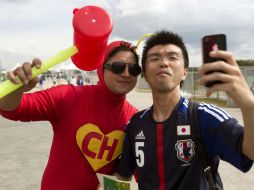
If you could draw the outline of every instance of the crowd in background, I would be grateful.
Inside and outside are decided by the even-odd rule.
[[[39,89],[40,90],[46,89],[51,87],[63,84],[71,84],[76,86],[81,85],[87,85],[96,84],[97,80],[97,73],[95,72],[86,72],[78,70],[74,70],[70,71],[49,71],[39,76],[39,82],[37,86]],[[6,79],[7,81],[7,72],[0,72],[0,83],[5,81]]]

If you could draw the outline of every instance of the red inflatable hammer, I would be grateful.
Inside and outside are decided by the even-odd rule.
[[[74,31],[74,45],[66,49],[59,52],[54,56],[42,62],[41,69],[32,68],[32,76],[35,77],[45,72],[50,68],[61,62],[65,61],[71,57],[73,62],[79,69],[89,71],[96,69],[103,62],[104,58],[104,53],[107,45],[108,39],[113,27],[112,21],[108,13],[103,9],[99,7],[95,6],[86,6],[80,9],[74,9],[73,25]],[[0,84],[0,98],[4,98],[3,97],[24,85],[21,83],[15,84],[8,80]]]
[[[95,70],[100,63],[101,65],[104,58],[104,52],[106,48],[109,36],[112,30],[112,21],[108,14],[101,8],[93,6],[88,6],[81,9],[76,9],[73,11],[74,15],[73,21],[74,35],[74,44],[79,50],[77,54],[71,57],[74,63],[78,68],[84,70]]]

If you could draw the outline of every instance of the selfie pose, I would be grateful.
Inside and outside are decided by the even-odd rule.
[[[204,85],[208,82],[217,80],[222,81],[211,86],[207,90],[207,96],[210,96],[213,92],[220,91],[226,92],[229,97],[233,99],[236,105],[240,108],[243,115],[244,127],[240,126],[237,121],[223,110],[213,105],[202,103],[197,105],[198,122],[194,125],[198,126],[199,134],[194,129],[191,121],[195,120],[190,113],[191,106],[190,101],[180,95],[180,88],[187,75],[189,63],[188,53],[185,45],[181,37],[174,33],[167,31],[159,31],[149,38],[144,44],[142,58],[142,66],[144,77],[151,87],[153,99],[153,106],[135,114],[131,119],[127,126],[123,149],[119,164],[115,174],[120,180],[129,180],[136,170],[139,190],[184,190],[188,189],[195,190],[224,189],[218,171],[219,161],[223,160],[231,164],[243,172],[247,172],[252,167],[254,156],[254,119],[253,115],[254,111],[254,98],[234,58],[230,52],[218,50],[210,52],[209,56],[218,60],[207,64],[203,64],[199,69],[200,75],[199,84]],[[195,137],[200,135],[200,139]],[[208,167],[203,167],[207,164]]]
[[[134,88],[141,70],[138,64],[138,57],[133,46],[129,43],[121,41],[115,41],[108,45],[106,49],[104,63],[98,69],[99,81],[97,85],[84,85],[80,86],[68,85],[62,85],[45,90],[32,93],[24,93],[35,87],[38,78],[32,79],[31,74],[31,67],[41,67],[41,61],[37,59],[33,60],[32,64],[26,63],[9,73],[9,78],[12,82],[17,83],[16,76],[26,85],[8,95],[0,100],[0,114],[4,117],[12,120],[29,121],[49,121],[52,125],[54,135],[47,165],[42,178],[41,186],[41,190],[96,190],[98,183],[96,173],[111,174],[115,169],[116,164],[121,151],[124,134],[123,130],[130,117],[138,111],[126,99],[126,94]]]

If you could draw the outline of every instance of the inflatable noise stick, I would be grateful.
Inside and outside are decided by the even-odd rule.
[[[142,35],[139,39],[136,45],[136,47],[137,49],[144,38],[149,37],[155,34],[153,33],[149,33]]]
[[[34,67],[32,69],[32,76],[33,78],[45,72],[50,68],[61,62],[65,61],[70,57],[78,52],[78,50],[75,46],[71,46],[70,48],[63,50],[59,52],[54,56],[42,62],[41,68],[39,69],[38,69]],[[7,80],[0,84],[0,99],[4,97],[17,89],[23,86],[24,84],[20,82],[19,84],[15,84],[10,81],[11,80]]]
[[[50,68],[61,62],[65,61],[71,57],[73,62],[79,69],[89,71],[96,69],[99,65],[103,63],[105,50],[107,45],[109,36],[112,30],[113,26],[111,18],[105,10],[99,7],[95,6],[86,6],[80,9],[74,9],[73,13],[74,15],[73,19],[74,37],[74,45],[57,53],[56,55],[42,62],[41,69],[32,68],[32,77],[35,77],[45,72]],[[12,83],[9,79],[0,84],[0,99],[24,85],[23,83],[16,84]]]

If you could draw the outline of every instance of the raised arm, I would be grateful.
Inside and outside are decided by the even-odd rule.
[[[232,54],[232,53],[224,51],[215,51],[210,53],[210,56],[216,58],[221,58],[226,61],[218,61],[208,64],[204,64],[199,68],[200,75],[199,84],[204,85],[207,81],[218,80],[223,82],[220,84],[216,84],[211,87],[207,89],[207,96],[209,96],[214,92],[219,91],[223,91],[227,93],[227,94],[235,103],[241,110],[243,118],[244,124],[244,137],[242,149],[244,154],[250,158],[250,159],[254,160],[254,137],[253,139],[254,133],[254,97],[243,75]],[[218,71],[207,75],[204,74],[210,71]]]
[[[21,82],[25,84],[25,85],[6,96],[1,99],[0,100],[0,109],[4,110],[5,111],[11,111],[18,107],[19,104],[22,97],[23,93],[29,91],[35,87],[39,80],[38,77],[36,77],[32,79],[32,67],[40,68],[41,66],[41,62],[39,59],[35,58],[36,59],[33,59],[32,63],[27,62],[23,63],[23,65],[10,72],[8,72],[8,79],[14,83],[17,84]],[[19,77],[20,81],[16,78]]]

